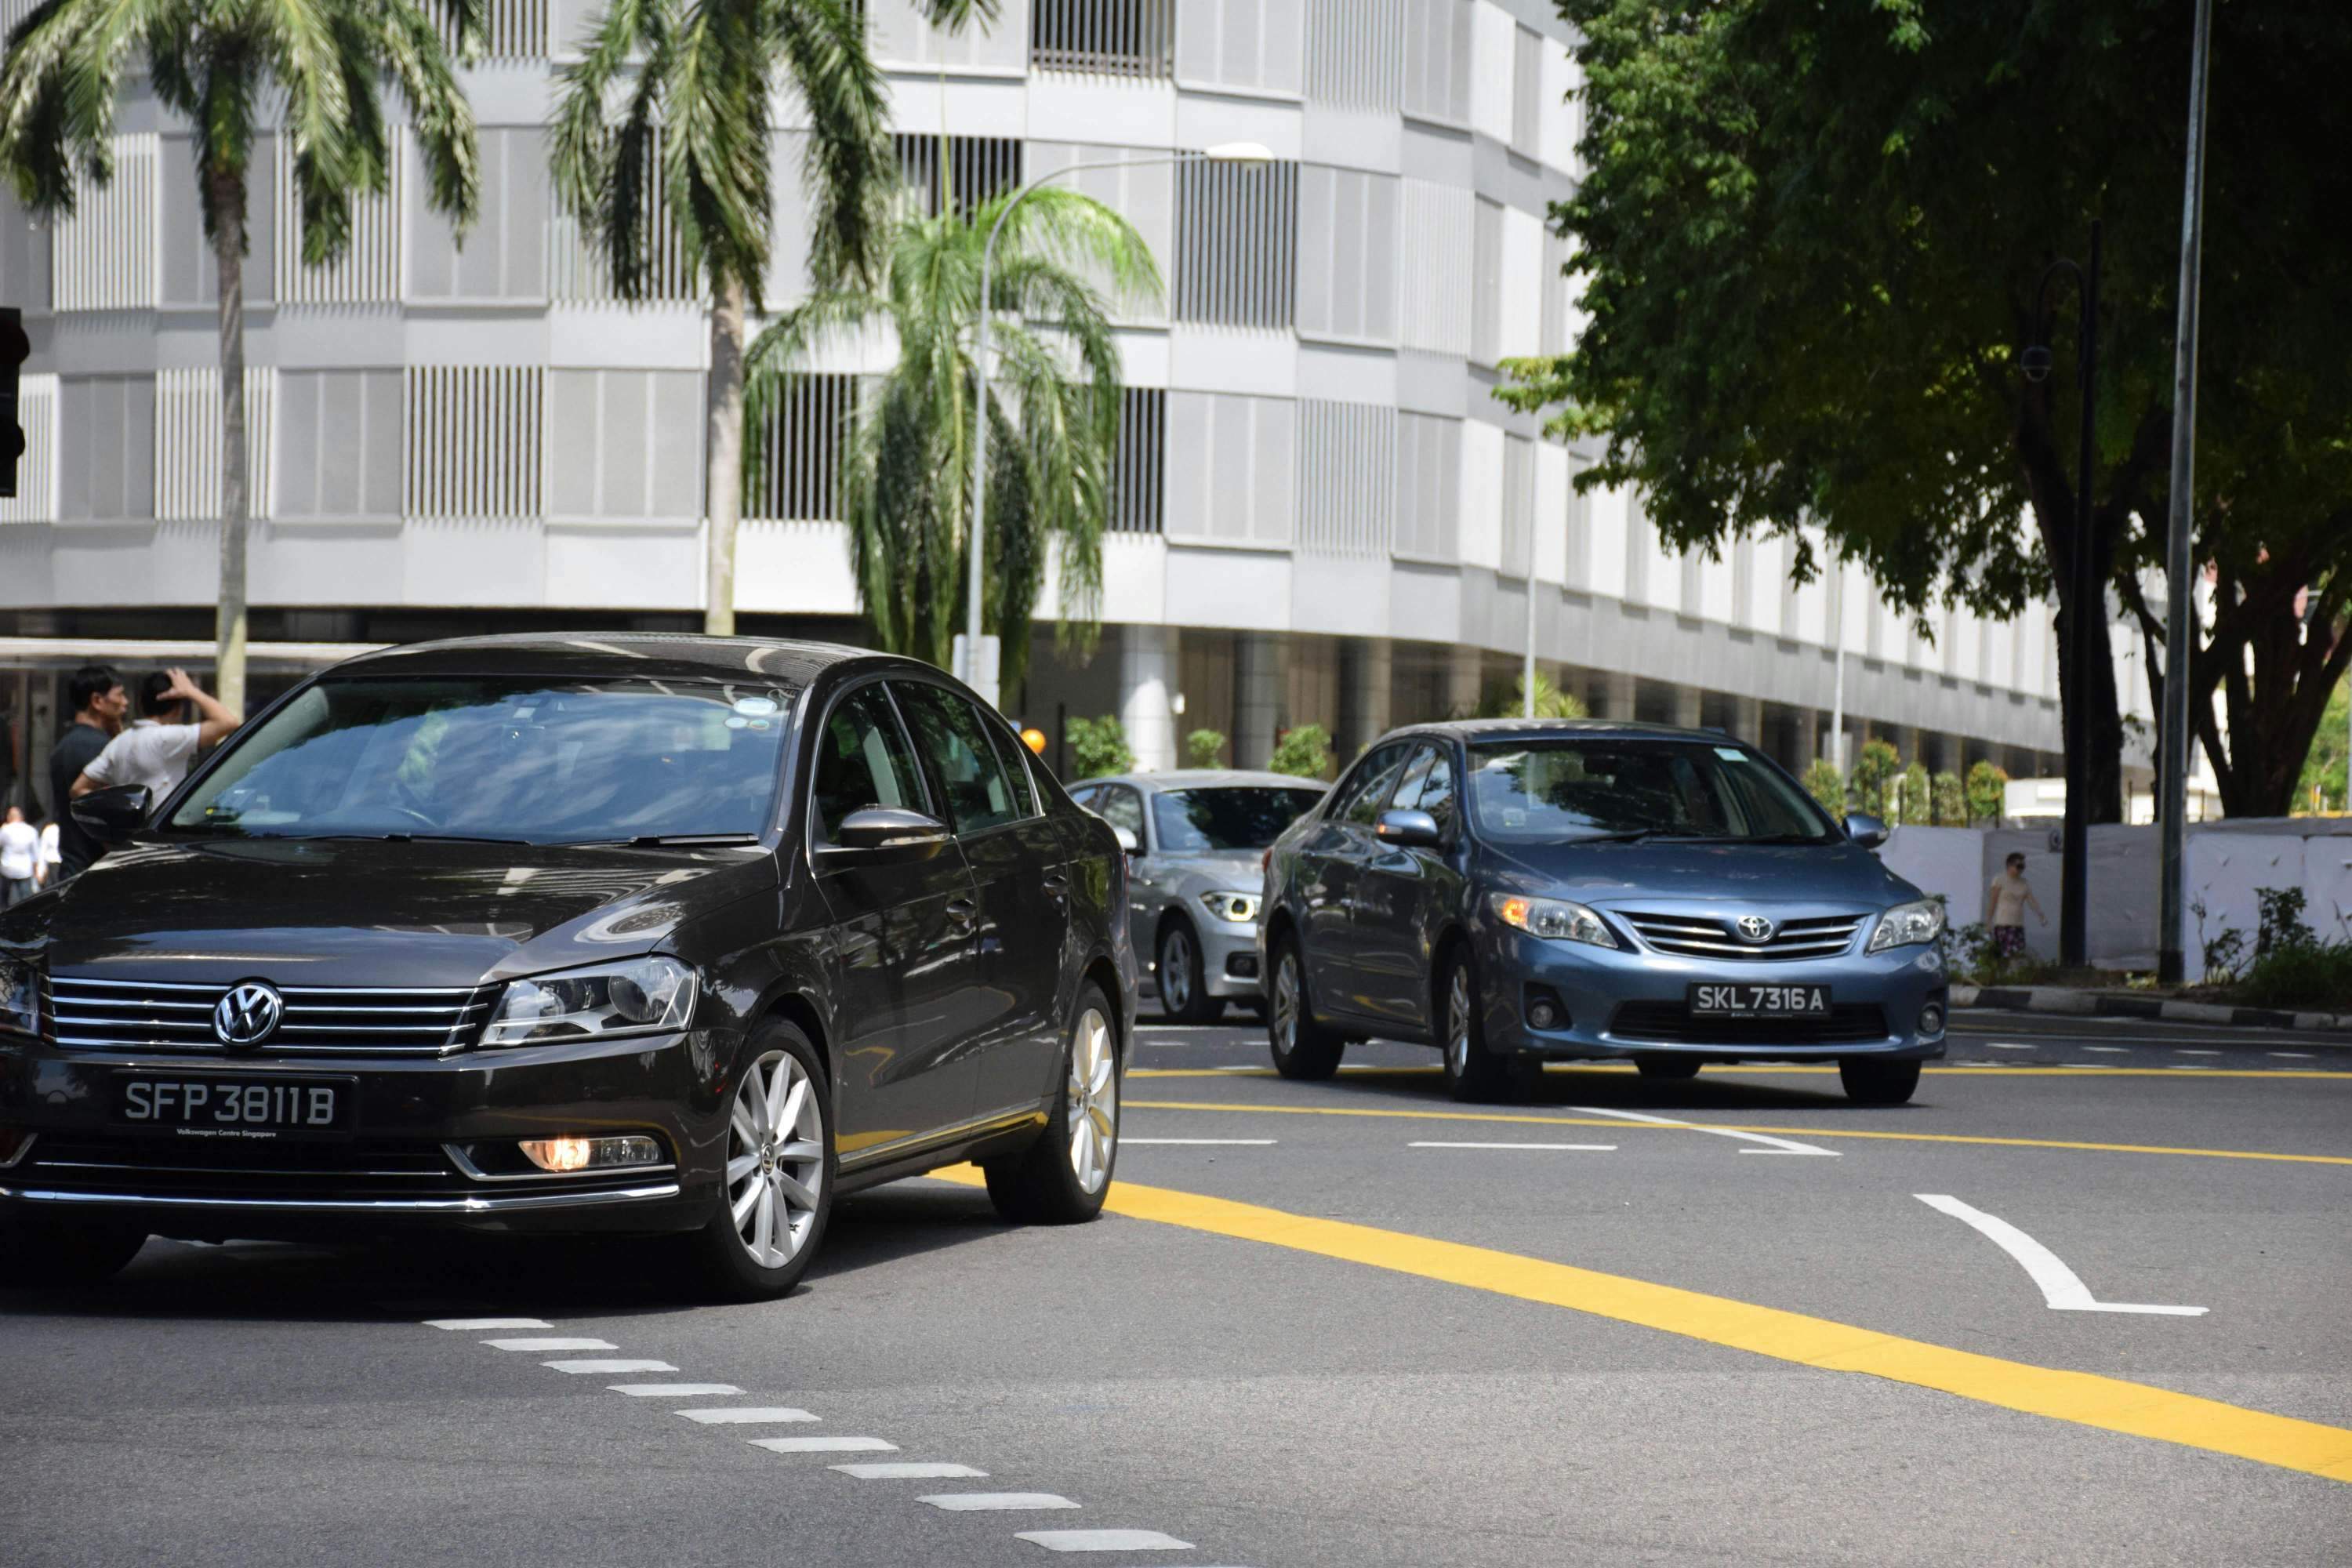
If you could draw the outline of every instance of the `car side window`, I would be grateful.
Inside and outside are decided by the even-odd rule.
[[[880,683],[857,688],[835,704],[819,739],[812,801],[814,825],[819,841],[830,841],[842,820],[855,811],[877,805],[925,811],[927,801],[912,750],[894,708]]]
[[[1448,747],[1442,744],[1434,748],[1430,769],[1423,780],[1415,806],[1433,817],[1442,833],[1451,836],[1458,815],[1454,773]]]
[[[1071,802],[1083,810],[1092,811],[1096,810],[1096,799],[1098,792],[1093,788],[1085,788],[1071,792]]]
[[[1006,732],[1001,725],[989,722],[983,714],[982,721],[982,726],[996,747],[1010,782],[1015,816],[1031,817],[1041,814],[1043,808],[1037,787],[1030,770],[1030,754],[1026,746],[1016,737]]]
[[[1110,784],[1100,789],[1094,809],[1113,826],[1127,829],[1133,837],[1138,847],[1145,843],[1144,814],[1139,795],[1133,788]]]
[[[919,682],[893,682],[893,688],[908,714],[919,745],[945,790],[950,825],[958,834],[976,832],[1012,821],[1022,815],[1015,804],[1013,785],[978,714],[961,699],[940,688]]]
[[[1388,809],[1411,809],[1417,805],[1423,785],[1435,754],[1434,747],[1424,744],[1414,750],[1409,763],[1390,799]]]
[[[1409,754],[1406,746],[1393,746],[1374,753],[1367,762],[1361,784],[1352,791],[1340,814],[1349,822],[1368,826],[1375,822]]]

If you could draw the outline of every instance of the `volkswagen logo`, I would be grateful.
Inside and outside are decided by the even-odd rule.
[[[284,1004],[279,993],[267,983],[249,981],[234,985],[217,1003],[212,1014],[212,1029],[223,1045],[232,1048],[252,1048],[266,1041],[280,1023]]]
[[[1769,941],[1775,931],[1774,921],[1755,913],[1738,918],[1736,924],[1738,934],[1747,942],[1759,944]]]

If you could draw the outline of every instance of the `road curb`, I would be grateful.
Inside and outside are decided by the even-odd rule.
[[[2284,1011],[2053,987],[1978,987],[1956,984],[1950,991],[1955,1009],[1993,1009],[2061,1015],[2116,1016],[2278,1030],[2352,1032],[2352,1015]]]

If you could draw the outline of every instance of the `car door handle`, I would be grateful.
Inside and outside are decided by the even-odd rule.
[[[945,908],[951,920],[963,932],[969,933],[973,927],[977,908],[976,903],[970,898],[960,897],[950,900]]]
[[[1048,871],[1042,879],[1043,888],[1052,900],[1058,904],[1066,899],[1069,889],[1068,876],[1060,871]]]

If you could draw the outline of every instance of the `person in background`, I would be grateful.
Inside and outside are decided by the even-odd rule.
[[[52,816],[41,825],[38,835],[39,853],[36,882],[44,889],[61,880],[60,871],[61,857],[59,816]]]
[[[72,718],[50,752],[48,801],[58,831],[59,854],[54,879],[60,882],[79,873],[105,851],[81,829],[70,815],[69,803],[76,781],[121,728],[129,700],[119,675],[110,668],[91,664],[76,671],[68,682],[68,698]]]
[[[2005,963],[2025,952],[2025,934],[2022,922],[2025,909],[2032,908],[2038,923],[2046,927],[2047,921],[2024,874],[2026,856],[2015,851],[2007,857],[2002,874],[1989,886],[1986,921],[1991,934],[1996,960]]]
[[[184,779],[199,751],[217,743],[243,721],[243,717],[198,688],[182,668],[152,672],[141,683],[141,717],[116,736],[83,769],[70,789],[76,798],[98,789],[127,785],[145,785],[152,811]],[[201,716],[189,722],[189,707]]]
[[[12,907],[37,891],[40,846],[38,833],[26,821],[22,808],[10,805],[0,823],[0,907]]]

